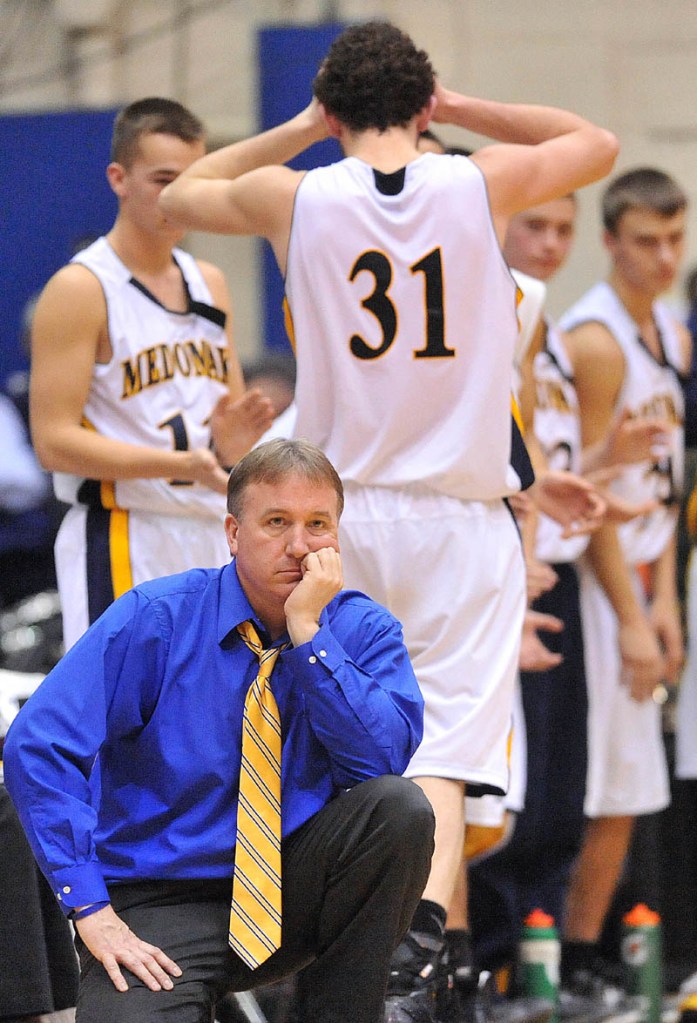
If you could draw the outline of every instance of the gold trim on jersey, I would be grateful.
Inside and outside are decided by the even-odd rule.
[[[115,486],[115,481],[100,481],[100,499],[102,507],[107,510],[112,511],[117,509]]]
[[[109,528],[109,546],[111,571],[114,599],[118,598],[133,587],[128,527],[129,523],[129,512],[123,509],[114,508],[110,513]]]
[[[297,355],[295,332],[292,314],[287,296],[284,296],[283,301],[283,311],[285,328],[293,353]]]
[[[523,424],[522,417],[517,400],[514,394],[511,392],[511,412],[522,437],[525,435],[525,429]]]

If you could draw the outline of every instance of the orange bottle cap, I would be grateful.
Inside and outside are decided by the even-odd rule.
[[[649,908],[645,904],[641,903],[637,905],[623,917],[623,922],[631,926],[654,926],[659,924],[661,920],[660,915]]]
[[[548,928],[553,927],[555,922],[553,917],[537,907],[527,915],[524,921],[525,927],[538,928]]]

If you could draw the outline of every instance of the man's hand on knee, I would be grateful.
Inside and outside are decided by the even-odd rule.
[[[170,976],[179,977],[183,971],[159,948],[139,939],[109,905],[95,913],[75,922],[75,926],[80,937],[90,952],[103,966],[118,991],[128,991],[128,985],[118,965],[124,966],[152,991],[171,990],[173,986]]]

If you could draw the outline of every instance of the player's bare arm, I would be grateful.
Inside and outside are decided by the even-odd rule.
[[[658,417],[642,418],[633,418],[629,410],[624,409],[611,425],[605,437],[594,444],[584,448],[583,455],[583,471],[590,473],[600,469],[642,462],[654,458],[656,448],[666,444],[671,427],[670,423]]]
[[[676,535],[674,533],[669,543],[652,567],[652,585],[653,593],[649,615],[664,653],[664,678],[667,683],[676,683],[683,664],[685,654],[679,602],[676,583],[677,577]]]
[[[174,478],[196,481],[222,493],[226,493],[226,475],[209,449],[178,452],[131,444],[102,436],[83,425],[83,411],[87,400],[94,363],[107,361],[110,355],[106,306],[102,290],[95,276],[86,268],[73,264],[63,268],[48,283],[37,304],[32,331],[32,364],[30,394],[32,437],[38,457],[46,469],[102,480],[142,478]]]
[[[526,208],[567,194],[607,175],[613,167],[619,147],[616,137],[610,132],[569,111],[544,106],[502,103],[459,94],[436,84],[436,104],[433,121],[453,124],[505,144],[478,150],[472,158],[486,176],[494,218],[507,217]]]
[[[271,242],[282,270],[284,266],[295,192],[304,175],[281,165],[328,135],[328,126],[319,104],[314,99],[305,109],[285,123],[266,132],[215,151],[196,161],[163,191],[160,197],[160,205],[168,219],[182,227],[219,233],[263,236]]]
[[[622,551],[615,526],[605,523],[591,538],[588,549],[588,558],[618,620],[619,640],[623,678],[633,698],[640,701],[650,698],[663,675],[663,659],[655,632],[637,598],[631,575]],[[581,415],[583,445],[602,443],[611,427],[625,372],[624,357],[616,341],[604,326],[591,322],[569,332],[567,348],[572,362]]]

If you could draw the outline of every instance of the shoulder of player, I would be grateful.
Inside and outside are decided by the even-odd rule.
[[[574,327],[561,330],[560,335],[570,359],[575,370],[579,363],[590,364],[595,363],[599,372],[603,372],[608,365],[624,367],[624,357],[620,344],[614,335],[606,325],[598,321],[586,321]]]
[[[197,265],[209,289],[214,300],[219,307],[228,309],[230,305],[229,289],[227,283],[225,275],[221,268],[217,265],[204,260],[196,259]]]
[[[83,265],[76,263],[70,263],[58,270],[48,281],[38,299],[34,316],[35,323],[45,318],[52,319],[55,315],[63,322],[77,319],[86,323],[99,323],[106,320],[106,301],[101,283],[93,272]]]
[[[230,183],[233,189],[244,187],[255,200],[270,206],[270,213],[284,198],[292,200],[299,185],[308,171],[298,171],[283,165],[266,165],[247,172]]]
[[[598,409],[611,409],[617,401],[624,381],[626,368],[624,355],[620,346],[610,331],[600,323],[590,322],[582,324],[565,334],[565,346],[571,365],[574,382],[582,407]]]
[[[687,374],[690,370],[692,364],[693,352],[693,342],[692,335],[686,325],[674,319],[673,324],[679,340],[682,356],[681,365],[679,368],[682,373]]]

